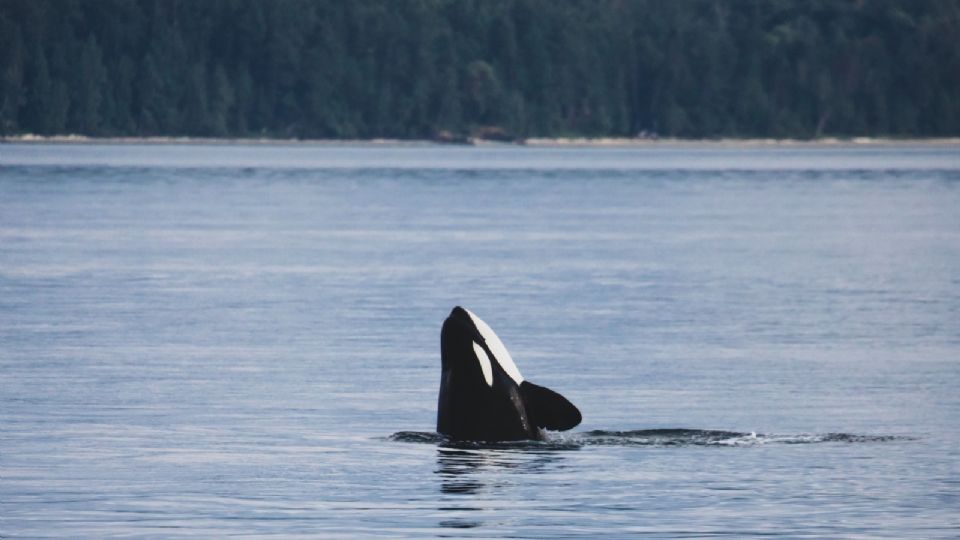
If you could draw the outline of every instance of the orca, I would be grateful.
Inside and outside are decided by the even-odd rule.
[[[580,411],[569,401],[558,393],[525,380],[502,342],[489,326],[472,312],[457,305],[444,322],[441,331],[441,357],[442,369],[437,412],[437,432],[453,440],[494,442],[538,439],[542,437],[541,429],[563,431],[578,425],[582,419]]]

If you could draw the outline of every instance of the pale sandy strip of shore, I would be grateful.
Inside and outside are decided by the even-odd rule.
[[[226,138],[204,137],[170,137],[166,136],[148,137],[93,137],[82,135],[58,135],[46,136],[29,134],[0,137],[0,142],[7,143],[46,144],[120,144],[143,145],[174,145],[178,144],[189,145],[332,145],[423,145],[432,143],[426,140],[372,139],[292,139],[270,138]]]
[[[507,145],[514,144],[535,147],[641,147],[674,146],[722,147],[833,146],[902,146],[907,145],[960,146],[960,137],[946,138],[870,138],[866,137],[842,138],[794,139],[733,138],[717,139],[635,138],[595,138],[562,137],[558,138],[533,138],[521,139],[512,144],[482,139],[469,139],[466,144],[483,145]],[[338,146],[371,145],[414,146],[445,144],[430,140],[378,139],[290,139],[268,138],[214,138],[192,137],[91,137],[80,135],[62,135],[46,136],[24,134],[0,137],[2,143],[52,144],[138,144],[259,145],[321,145]]]
[[[960,138],[879,138],[858,137],[854,138],[783,139],[739,138],[707,139],[645,138],[531,138],[524,141],[527,146],[588,147],[623,147],[646,146],[713,146],[720,147],[769,146],[773,147],[780,146],[888,146],[921,145],[949,146],[960,145]]]

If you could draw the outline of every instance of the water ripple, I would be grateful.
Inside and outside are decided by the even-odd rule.
[[[838,433],[764,434],[715,430],[673,428],[618,431],[614,430],[596,430],[572,433],[545,432],[543,440],[495,442],[456,441],[434,432],[400,431],[384,439],[395,442],[432,444],[455,448],[483,448],[506,449],[552,450],[576,449],[588,446],[648,446],[652,447],[727,446],[747,447],[771,444],[857,443],[877,443],[916,440],[912,437],[885,435]]]

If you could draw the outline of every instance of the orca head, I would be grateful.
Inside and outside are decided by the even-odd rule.
[[[506,348],[499,338],[485,322],[467,309],[457,306],[453,310],[444,324],[441,335],[442,357],[444,368],[448,367],[463,368],[458,364],[464,361],[472,366],[470,361],[471,352],[479,366],[486,384],[492,387],[494,374],[503,372],[517,385],[521,385],[524,379]],[[445,343],[449,349],[443,349]],[[447,351],[452,354],[442,354]],[[499,371],[493,368],[499,366]]]
[[[563,430],[575,427],[581,420],[580,411],[561,395],[525,380],[501,340],[485,322],[470,311],[458,306],[454,308],[444,323],[441,332],[441,352],[442,374],[438,402],[437,431],[454,439],[492,441],[532,439],[539,437],[539,428]]]

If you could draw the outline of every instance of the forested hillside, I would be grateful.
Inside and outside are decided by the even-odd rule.
[[[508,136],[633,136],[643,131],[678,137],[960,136],[960,0],[341,0],[0,0],[0,134],[168,135],[306,138],[429,138],[445,132],[455,136],[480,133]]]

